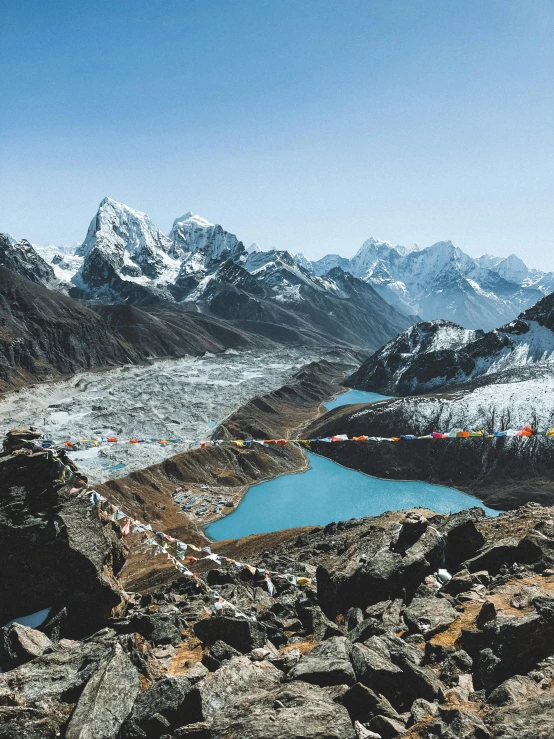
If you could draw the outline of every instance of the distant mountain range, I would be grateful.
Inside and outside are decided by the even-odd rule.
[[[505,259],[487,255],[474,260],[449,241],[439,242],[426,248],[397,246],[370,237],[351,260],[335,254],[312,262],[299,253],[295,260],[314,275],[323,275],[332,267],[337,266],[372,285],[387,302],[406,314],[417,314],[425,320],[444,319],[453,321],[467,328],[491,329],[514,318],[517,314],[554,290],[554,273],[529,269],[520,258],[513,254]]]

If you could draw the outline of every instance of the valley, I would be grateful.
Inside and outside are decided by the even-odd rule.
[[[341,353],[320,351],[308,348],[284,348],[279,350],[242,352],[228,351],[217,355],[169,360],[157,360],[145,366],[127,365],[117,369],[77,374],[67,381],[44,384],[7,395],[0,406],[0,433],[5,433],[11,428],[38,424],[44,437],[58,442],[105,437],[204,440],[209,438],[214,427],[224,422],[225,418],[252,397],[279,388],[302,367],[311,361],[329,356],[337,358]],[[157,463],[193,445],[125,444],[121,443],[71,452],[71,457],[88,476],[92,483],[99,483]]]

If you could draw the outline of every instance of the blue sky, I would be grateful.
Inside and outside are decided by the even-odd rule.
[[[174,218],[190,209],[236,233],[242,240],[318,256],[331,251],[350,255],[371,235],[398,243],[426,245],[448,238],[472,255],[518,253],[532,265],[554,269],[553,147],[554,113],[554,0],[198,0],[93,0],[0,0],[0,92],[4,110],[0,119],[0,229],[39,243],[72,243],[81,241],[101,199],[107,195],[148,213],[162,230],[168,231]]]

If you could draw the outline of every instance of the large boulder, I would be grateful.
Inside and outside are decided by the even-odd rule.
[[[402,532],[398,527],[392,526],[385,530],[377,530],[374,536],[362,538],[354,543],[341,557],[335,566],[319,566],[317,572],[317,591],[320,604],[325,613],[330,617],[346,612],[351,606],[364,608],[375,603],[397,597],[412,596],[426,576],[444,565],[446,539],[433,524],[423,527],[417,527],[417,533],[423,532],[412,544],[412,535],[399,547],[398,542]]]
[[[483,685],[490,691],[507,679],[515,675],[528,672],[534,668],[539,661],[554,654],[554,622],[549,622],[536,611],[518,616],[498,615],[496,620],[485,623],[483,630],[484,640],[487,646],[481,653],[478,668]]]
[[[268,661],[258,662],[252,662],[246,657],[242,656],[233,658],[223,663],[217,671],[211,674],[195,686],[200,696],[202,717],[204,720],[213,718],[220,712],[224,712],[228,704],[234,701],[237,697],[254,692],[270,691],[280,685],[282,673]]]
[[[357,682],[348,689],[340,699],[340,703],[347,709],[352,721],[358,720],[362,723],[366,723],[372,718],[377,715],[382,715],[397,719],[399,715],[387,699],[361,683]]]
[[[507,537],[484,547],[474,556],[464,562],[464,567],[471,572],[475,572],[481,570],[485,570],[493,574],[497,574],[502,567],[511,566],[518,558],[519,546],[520,540],[514,537]]]
[[[445,562],[446,568],[456,571],[461,562],[474,556],[482,547],[485,541],[483,534],[479,531],[476,525],[484,516],[483,508],[473,508],[456,513],[451,514],[441,526],[441,531],[446,538],[446,553]]]
[[[87,683],[75,707],[65,734],[66,739],[115,739],[124,721],[130,713],[140,688],[139,674],[120,644],[116,642],[110,654],[104,658]]]
[[[20,624],[16,623],[7,628],[0,630],[0,667],[4,670],[11,669],[30,660],[43,654],[48,650],[52,650],[54,646],[51,640],[42,632]]]
[[[382,693],[390,699],[390,695],[397,693],[395,688],[402,675],[402,670],[398,667],[386,656],[379,651],[369,648],[362,643],[357,643],[352,646],[351,659],[352,663],[357,680],[371,689],[376,692]]]
[[[403,617],[411,631],[423,634],[425,637],[429,637],[445,629],[459,617],[459,614],[445,598],[431,597],[424,598],[415,598],[412,602],[409,607],[404,610]]]
[[[165,676],[157,680],[145,690],[139,694],[135,702],[130,715],[123,726],[120,735],[120,739],[155,739],[170,730],[175,729],[187,722],[191,722],[199,717],[199,708],[198,701],[193,700],[192,684],[188,678],[184,677]]]
[[[39,452],[29,456],[22,454],[0,457],[0,478],[2,482],[2,494],[0,498],[0,579],[2,583],[2,597],[0,601],[0,625],[20,616],[51,608],[56,612],[66,606],[67,617],[63,623],[64,636],[79,637],[89,634],[104,626],[115,608],[122,603],[122,591],[115,577],[124,561],[124,550],[110,522],[103,522],[86,497],[69,496],[71,470],[50,452]]]
[[[56,651],[44,654],[20,666],[0,674],[0,706],[9,707],[0,711],[0,736],[21,739],[50,739],[60,735],[67,723],[74,704],[79,700],[85,686],[99,668],[113,653],[115,636],[114,632],[103,632],[82,643],[61,642]]]
[[[210,733],[211,739],[265,739],[272,737],[284,739],[355,739],[355,732],[346,709],[332,700],[321,688],[301,681],[295,681],[284,686],[267,691],[245,692],[215,716]]]
[[[292,667],[287,676],[287,680],[300,680],[322,686],[341,685],[350,685],[357,681],[350,661],[351,643],[344,637],[331,637],[303,656],[296,665]]]
[[[138,633],[155,645],[171,644],[176,645],[181,641],[181,632],[188,625],[177,607],[167,604],[160,606],[151,612],[136,611],[125,619],[125,627],[121,629],[130,633]]]

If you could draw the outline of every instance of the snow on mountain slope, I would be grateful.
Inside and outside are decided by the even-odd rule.
[[[157,228],[146,214],[128,207],[106,197],[100,204],[97,214],[90,224],[85,240],[77,251],[77,256],[84,257],[82,266],[72,279],[74,284],[89,294],[95,290],[99,294],[108,294],[122,281],[129,281],[145,285],[152,281],[155,285],[164,285],[174,281],[179,271],[180,261],[172,253],[173,242]]]
[[[72,279],[82,266],[83,262],[83,257],[77,256],[74,252],[76,250],[69,247],[59,247],[51,245],[44,246],[32,245],[35,250],[52,268],[56,278],[59,282],[61,287],[66,289],[72,286]]]
[[[286,251],[270,250],[272,251],[250,253],[244,265],[245,269],[275,291],[284,300],[288,288],[303,284],[323,291],[330,290],[336,293],[337,287],[333,281],[310,273],[303,267]],[[281,293],[281,288],[286,288]]]
[[[446,393],[439,396],[419,396],[407,399],[400,399],[390,402],[390,410],[393,414],[396,403],[404,418],[404,427],[393,433],[428,433],[428,429],[438,430],[471,429],[499,430],[518,429],[529,423],[540,429],[547,429],[554,426],[554,406],[551,401],[554,391],[554,374],[551,369],[539,364],[530,378],[505,377],[503,382],[492,382],[467,391],[463,390]],[[352,419],[361,418],[366,414],[371,412],[369,408],[359,410],[352,414]]]
[[[233,234],[226,231],[219,225],[212,224],[203,218],[190,212],[175,220],[169,236],[176,250],[179,250],[186,254],[201,250],[213,261],[228,258],[236,260],[244,256],[246,251],[243,243]]]
[[[336,279],[318,276],[300,266],[287,251],[262,252],[255,245],[247,251],[241,241],[233,234],[199,216],[189,212],[175,220],[170,237],[164,236],[145,214],[106,197],[102,202],[76,255],[64,255],[49,246],[42,249],[61,284],[70,285],[70,296],[105,303],[125,303],[149,308],[169,302],[183,304],[186,308],[229,320],[255,322],[254,330],[268,336],[297,341],[300,334],[310,343],[348,343],[373,350],[410,324],[411,320],[393,309],[365,282],[354,289],[351,284],[338,286],[343,272]]]
[[[440,242],[424,249],[400,246],[370,237],[351,260],[334,253],[314,262],[301,255],[277,250],[261,251],[254,244],[247,250],[237,236],[189,211],[175,220],[169,236],[164,235],[145,214],[105,197],[91,223],[84,241],[74,254],[61,253],[52,247],[36,247],[54,270],[55,282],[69,291],[72,296],[106,302],[125,302],[144,306],[161,301],[181,302],[207,313],[216,309],[221,318],[226,298],[231,301],[230,314],[252,309],[258,317],[277,317],[274,308],[268,309],[268,300],[292,312],[300,306],[305,314],[309,302],[311,313],[327,309],[332,320],[340,321],[339,314],[345,311],[344,302],[331,306],[330,299],[376,302],[375,293],[397,313],[403,314],[408,320],[393,318],[392,324],[404,328],[420,316],[427,320],[445,318],[470,329],[488,329],[508,322],[554,286],[554,275],[527,269],[518,257],[473,259],[448,241]],[[363,296],[357,287],[349,298],[343,294],[340,280],[328,276],[338,268],[365,282],[375,291]],[[347,332],[356,323],[349,312]]]
[[[411,395],[429,392],[438,388],[449,387],[481,378],[506,373],[516,376],[528,368],[540,365],[549,367],[552,373],[554,369],[554,293],[545,297],[508,324],[487,333],[480,331],[468,331],[450,322],[441,320],[417,324],[395,338],[368,359],[349,379],[348,384],[355,388],[393,395]]]

